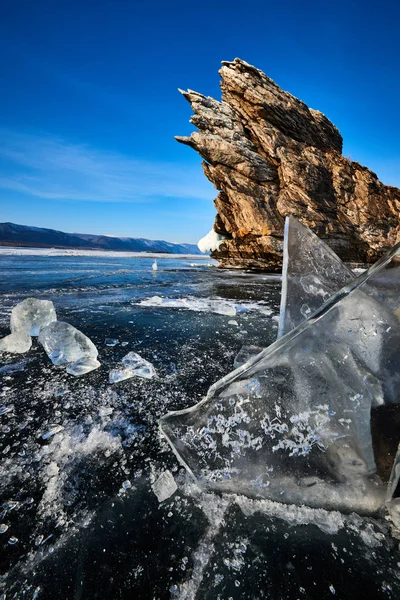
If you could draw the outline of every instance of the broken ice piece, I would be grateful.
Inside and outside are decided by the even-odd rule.
[[[80,331],[71,325],[61,321],[56,321],[42,328],[39,335],[39,341],[44,348],[48,356],[55,366],[63,365],[69,363],[74,363],[83,359],[96,361],[98,354],[97,348],[89,338]]]
[[[212,305],[211,307],[211,311],[217,314],[219,314],[229,316],[236,316],[237,313],[236,308],[233,304],[227,302],[221,301],[215,301]]]
[[[105,338],[105,342],[106,346],[111,347],[112,347],[116,346],[119,342],[119,340],[117,339],[109,338]]]
[[[309,317],[318,309],[335,293],[355,278],[352,272],[328,245],[314,233],[299,222],[292,216],[288,216],[285,221],[281,303],[278,338],[288,333]]]
[[[0,340],[0,352],[4,352],[20,354],[28,352],[32,345],[32,340],[30,335],[26,331],[22,330],[19,330],[14,332]]]
[[[0,524],[0,534],[2,534],[6,532],[8,530],[9,526],[6,524],[2,524],[4,523]]]
[[[275,501],[371,514],[379,510],[386,501],[386,484],[377,471],[371,434],[371,405],[400,403],[398,382],[400,369],[399,347],[400,329],[398,322],[400,278],[400,243],[363,275],[344,287],[307,320],[235,371],[227,375],[211,387],[205,398],[194,406],[169,413],[160,420],[160,428],[181,462],[189,472],[210,489],[263,497]],[[389,486],[389,496],[397,484],[398,471],[395,466]],[[318,479],[312,486],[307,484],[316,474]]]
[[[250,358],[252,358],[265,349],[259,346],[253,345],[243,345],[236,356],[234,360],[234,367],[237,368],[242,365],[246,363]]]
[[[89,357],[87,358],[85,357],[75,362],[68,364],[66,369],[67,373],[76,376],[80,376],[88,373],[100,367],[101,366],[100,362],[96,359]]]
[[[171,472],[168,470],[164,471],[152,485],[152,489],[157,498],[160,503],[167,499],[175,493],[177,489],[177,485]]]
[[[111,384],[120,382],[133,377],[135,375],[134,374],[130,368],[126,367],[119,367],[114,369],[110,370],[109,375],[109,383]]]
[[[12,332],[23,331],[33,336],[38,336],[41,328],[44,327],[57,320],[56,312],[53,303],[47,300],[41,300],[34,298],[28,298],[17,304],[12,310],[10,325]]]
[[[122,360],[122,364],[121,366],[111,370],[109,374],[109,383],[116,383],[130,378],[135,376],[143,378],[150,379],[156,376],[155,370],[152,364],[143,358],[138,354],[134,352],[129,352]]]
[[[387,504],[387,507],[390,519],[392,522],[395,528],[399,530],[400,528],[400,498],[396,498],[392,500]]]
[[[13,545],[17,543],[19,541],[17,537],[13,536],[8,540],[8,544],[11,545]]]
[[[58,424],[57,424],[50,426],[50,428],[47,432],[42,435],[42,439],[46,440],[52,437],[61,431],[64,430],[64,427]]]

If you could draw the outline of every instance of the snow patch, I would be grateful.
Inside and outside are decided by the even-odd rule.
[[[201,252],[213,251],[218,249],[221,244],[228,238],[222,235],[217,233],[212,229],[207,235],[200,239],[198,243],[198,247]]]

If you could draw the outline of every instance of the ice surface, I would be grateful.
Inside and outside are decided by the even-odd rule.
[[[191,310],[198,312],[210,312],[223,315],[232,316],[236,316],[237,312],[236,307],[233,303],[222,300],[214,299],[190,298],[179,298],[175,299],[171,298],[157,296],[153,296],[140,302],[141,306],[157,307],[158,306],[166,308],[175,308]]]
[[[400,339],[399,317],[400,313],[400,262],[398,245],[384,258],[326,302],[317,313],[258,355],[211,387],[206,398],[191,408],[167,414],[160,422],[161,429],[179,458],[189,471],[210,488],[262,497],[283,502],[335,509],[373,513],[384,503],[386,487],[377,476],[370,431],[371,404],[398,402],[400,391],[400,364],[398,350]]]
[[[223,235],[216,233],[213,228],[207,235],[200,239],[197,245],[201,252],[213,251],[218,249],[219,247],[224,241],[227,238]]]
[[[32,340],[30,335],[26,331],[22,330],[18,330],[0,340],[0,352],[4,352],[20,354],[23,353],[28,352],[32,345]]]
[[[287,216],[285,224],[280,320],[279,324],[278,337],[281,337],[296,327],[318,309],[335,293],[355,278],[353,274],[327,244],[320,239],[310,230],[302,225],[293,216]]]
[[[12,310],[10,326],[13,333],[22,330],[32,336],[38,336],[41,328],[44,327],[57,320],[56,312],[53,303],[47,300],[41,300],[34,298],[28,298],[15,306]]]
[[[90,339],[80,331],[71,325],[61,321],[55,321],[44,327],[40,331],[38,340],[42,345],[54,365],[63,365],[83,360],[97,361],[98,352],[96,347]],[[70,368],[74,369],[71,364]]]
[[[111,370],[109,374],[109,383],[116,383],[131,378],[135,376],[143,378],[150,379],[156,376],[156,373],[153,365],[148,361],[144,359],[138,354],[134,352],[129,352],[122,360],[122,364],[121,366]]]
[[[256,356],[266,348],[258,346],[252,345],[243,345],[236,356],[234,360],[234,367],[236,368],[246,363],[247,361]]]
[[[167,499],[177,491],[177,485],[171,472],[167,470],[168,471],[164,471],[152,485],[152,489],[157,498],[160,503]]]

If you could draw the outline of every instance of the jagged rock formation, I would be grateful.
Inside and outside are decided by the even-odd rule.
[[[224,267],[279,270],[281,266],[284,218],[291,214],[325,240],[344,261],[373,262],[389,247],[395,243],[399,233],[400,190],[381,183],[372,171],[342,156],[342,138],[337,128],[320,112],[307,107],[305,103],[284,91],[261,71],[238,58],[231,62],[223,62],[221,70],[222,103],[190,90],[181,92],[190,103],[195,114],[190,121],[199,129],[188,137],[176,136],[177,141],[192,147],[204,158],[203,166],[206,176],[220,192],[214,202],[218,213],[213,230],[229,238],[212,255]]]

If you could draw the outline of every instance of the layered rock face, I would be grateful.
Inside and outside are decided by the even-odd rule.
[[[227,238],[212,254],[222,267],[258,269],[272,271],[281,270],[284,220],[289,213],[325,240],[343,260],[353,262],[373,262],[397,241],[399,233],[400,189],[381,184],[374,172],[342,156],[342,138],[339,131],[321,112],[308,108],[305,103],[284,91],[261,71],[238,58],[231,62],[223,62],[221,70],[222,103],[193,91],[182,92],[195,111],[191,121],[199,130],[188,137],[177,136],[176,140],[193,148],[204,158],[203,171],[219,192],[214,202],[218,212],[213,229]]]

